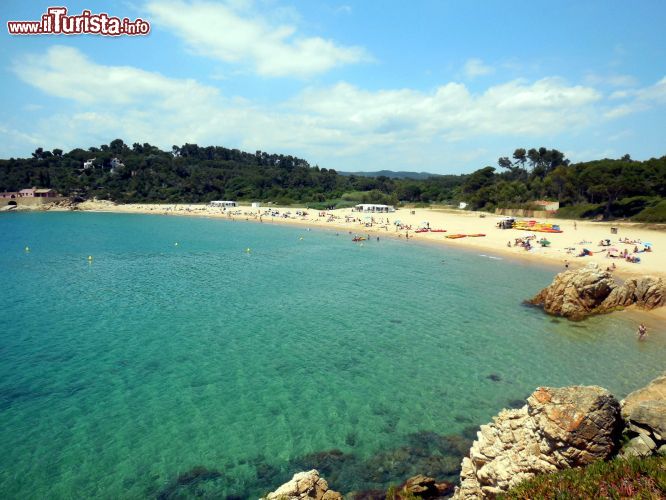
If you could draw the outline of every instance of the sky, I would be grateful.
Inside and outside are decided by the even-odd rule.
[[[666,155],[666,2],[662,0],[525,0],[297,1],[267,0],[152,0],[51,2],[3,0],[0,6],[3,24],[0,40],[0,158],[29,156],[37,147],[68,149],[104,145],[119,137],[129,144],[147,142],[165,149],[188,143],[295,155],[321,167],[345,171],[408,170],[458,174],[493,165],[519,147],[556,147],[574,162],[624,156],[642,159]],[[67,7],[70,15],[89,11],[147,21],[152,29],[147,36],[54,35],[10,36],[6,21],[39,19],[53,3]]]

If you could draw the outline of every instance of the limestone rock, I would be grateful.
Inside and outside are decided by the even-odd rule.
[[[557,275],[551,285],[545,288],[534,297],[526,302],[536,305],[542,306],[548,314],[565,317],[574,320],[579,320],[589,315],[610,312],[616,309],[633,305],[647,310],[666,305],[666,283],[663,279],[649,276],[628,279],[624,284],[618,285],[609,272],[600,270],[598,266],[593,263],[584,268],[564,272]]]
[[[527,399],[527,405],[519,409],[504,410],[495,417],[493,423],[481,426],[469,455],[462,461],[461,486],[456,491],[454,498],[493,498],[534,475],[588,464],[596,460],[608,457],[614,450],[621,423],[618,401],[607,390],[594,386],[589,387],[575,386],[562,388],[539,388]]]
[[[342,496],[337,491],[329,490],[327,482],[319,476],[319,472],[315,469],[308,471],[294,474],[293,478],[273,492],[269,493],[265,498],[267,500],[304,500],[308,499],[319,500],[341,500]]]

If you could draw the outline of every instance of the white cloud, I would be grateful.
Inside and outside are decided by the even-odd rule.
[[[592,114],[588,107],[600,99],[600,94],[593,89],[579,86],[570,86],[558,79],[544,79],[531,84],[518,80],[490,88],[481,94],[472,94],[464,84],[449,83],[427,93],[406,89],[369,92],[343,82],[331,88],[307,90],[293,101],[293,106],[306,112],[323,127],[369,136],[394,136],[398,140],[418,140],[418,137],[445,136],[450,139],[484,134],[533,135],[557,132],[569,127],[582,125],[590,121]]]
[[[633,87],[638,85],[638,81],[633,75],[619,74],[602,75],[595,73],[589,73],[585,75],[585,81],[587,84],[596,86],[601,85],[607,85],[613,87]]]
[[[419,162],[436,161],[445,151],[457,165],[474,161],[465,157],[464,151],[483,151],[491,142],[517,144],[533,141],[549,141],[560,134],[576,135],[624,112],[619,106],[666,100],[666,79],[633,94],[629,102],[618,102],[615,109],[606,109],[602,94],[590,86],[572,85],[559,78],[547,78],[536,81],[514,80],[475,93],[462,83],[449,82],[427,92],[406,88],[371,91],[343,82],[326,88],[310,87],[287,100],[266,107],[245,99],[224,95],[215,87],[187,79],[170,78],[161,74],[127,66],[109,66],[98,64],[76,49],[55,45],[42,54],[24,56],[16,60],[12,69],[22,80],[49,95],[65,99],[67,111],[53,112],[46,118],[25,117],[21,127],[0,130],[0,148],[18,142],[32,146],[70,148],[105,143],[117,137],[133,142],[149,142],[165,148],[186,142],[295,154],[321,165],[340,169],[382,167],[399,169],[416,158]]]
[[[655,84],[644,88],[619,91],[614,92],[610,95],[610,99],[616,101],[624,99],[628,102],[617,105],[605,112],[605,116],[610,119],[617,118],[631,114],[648,110],[661,105],[666,104],[666,76]]]
[[[369,60],[369,55],[362,47],[342,46],[320,37],[299,36],[291,23],[274,25],[262,15],[256,12],[245,2],[239,6],[238,2],[223,4],[196,1],[188,3],[178,0],[148,2],[146,8],[154,22],[172,31],[183,40],[191,50],[198,54],[251,68],[260,75],[274,77],[295,76],[302,77],[324,72],[334,67]]]
[[[483,63],[482,59],[475,58],[467,60],[463,68],[463,72],[466,77],[470,79],[480,76],[486,75],[494,72],[494,68]]]
[[[156,95],[165,99],[164,105],[168,107],[169,103],[180,96],[190,99],[208,99],[214,96],[216,90],[201,85],[192,80],[173,80],[159,74],[127,66],[104,66],[93,63],[78,50],[74,48],[56,45],[49,48],[44,55],[27,55],[14,61],[13,70],[20,78],[48,94],[71,99],[81,103],[90,104],[97,102],[105,102],[109,104],[126,104],[143,99],[152,100]]]

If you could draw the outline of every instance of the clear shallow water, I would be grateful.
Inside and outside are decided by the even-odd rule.
[[[648,342],[637,343],[633,335],[636,322],[623,313],[574,324],[553,319],[520,303],[552,280],[553,270],[436,247],[386,239],[356,246],[342,233],[204,219],[112,214],[46,213],[0,216],[0,272],[3,277],[0,346],[0,491],[5,498],[122,498],[257,497],[306,467],[318,467],[339,491],[384,486],[418,472],[453,477],[474,428],[539,385],[599,384],[621,397],[660,373],[666,358],[666,333],[653,330]]]

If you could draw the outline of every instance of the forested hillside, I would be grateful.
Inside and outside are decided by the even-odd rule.
[[[410,180],[390,179],[386,177],[342,176],[332,169],[311,167],[306,160],[291,156],[258,151],[253,154],[220,147],[201,147],[189,143],[166,152],[148,144],[134,144],[130,147],[117,138],[109,144],[84,150],[79,148],[64,154],[62,150],[45,151],[39,147],[29,159],[0,160],[0,191],[11,191],[33,186],[54,188],[64,195],[86,198],[95,196],[121,202],[203,202],[218,199],[273,201],[282,204],[298,202],[311,202],[335,204],[359,202],[388,202],[397,204],[399,200],[444,202],[455,198],[455,189],[461,185],[466,176],[441,176],[431,183]],[[112,169],[113,158],[119,159],[123,165]],[[84,161],[94,158],[92,167],[84,169]]]
[[[666,221],[666,156],[645,161],[634,161],[627,155],[619,159],[605,159],[573,164],[558,149],[516,149],[512,155],[498,159],[498,167],[487,166],[467,175],[439,175],[423,179],[401,179],[382,176],[340,175],[335,170],[311,166],[306,160],[291,156],[258,151],[254,154],[221,147],[186,144],[165,152],[152,145],[134,143],[131,147],[117,139],[106,145],[69,151],[36,149],[31,158],[0,160],[0,191],[13,191],[32,186],[53,188],[64,195],[85,198],[96,197],[121,202],[205,202],[216,199],[271,201],[280,204],[303,203],[318,207],[347,206],[360,202],[406,203],[456,203],[464,200],[471,208],[491,211],[502,207],[530,208],[535,200],[549,199],[560,201],[562,215],[576,217],[632,217],[647,221]]]

